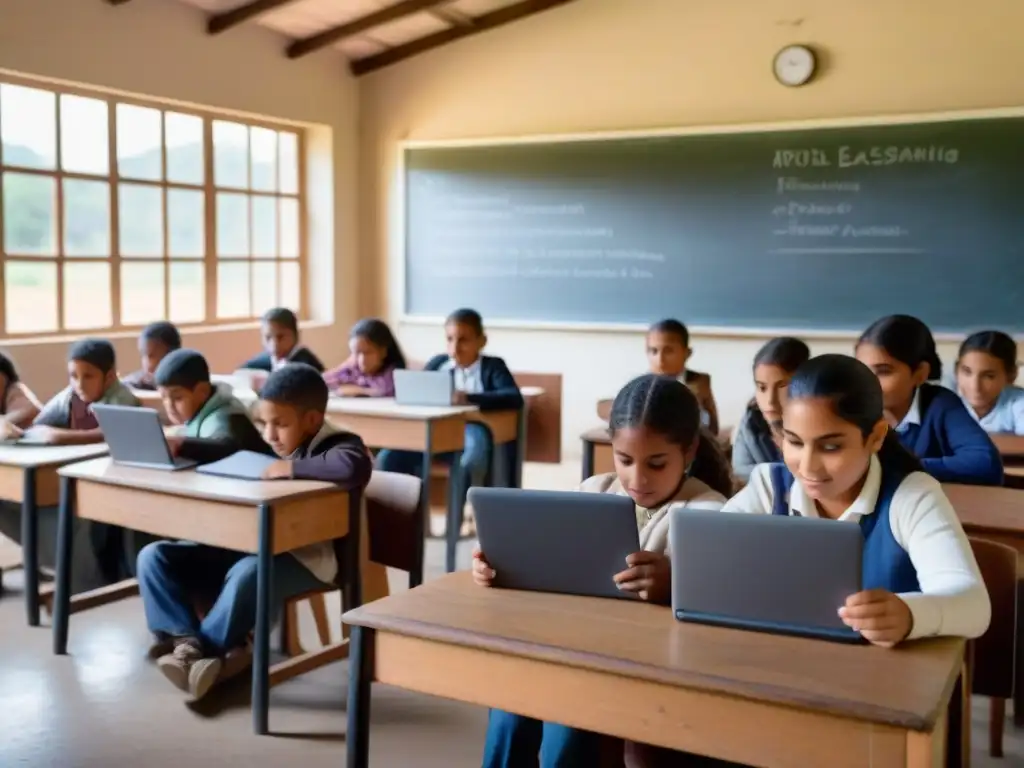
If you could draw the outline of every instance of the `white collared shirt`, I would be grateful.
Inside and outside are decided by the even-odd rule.
[[[920,395],[920,388],[917,387],[910,407],[903,419],[895,429],[898,432],[903,432],[907,430],[910,425],[920,426],[921,422]]]
[[[459,367],[455,360],[450,358],[443,369],[453,371],[454,389],[467,394],[479,394],[483,392],[482,371],[482,359],[480,358],[466,368]]]
[[[1024,389],[1012,385],[1004,388],[990,411],[983,417],[979,418],[971,405],[961,396],[968,411],[975,420],[989,433],[1007,433],[1019,435],[1024,435]]]
[[[939,635],[972,638],[982,635],[990,624],[991,608],[988,594],[966,535],[952,506],[937,480],[922,472],[914,472],[905,478],[894,494],[889,507],[889,521],[894,540],[909,554],[922,592],[897,595],[910,607],[913,625],[908,639]],[[769,464],[756,466],[747,486],[725,504],[723,511],[768,514],[773,511],[773,492]],[[837,520],[857,524],[863,516],[875,513],[883,473],[877,457],[872,457],[867,477],[859,495]],[[791,513],[809,517],[821,517],[817,507],[797,478],[790,492],[789,506]]]

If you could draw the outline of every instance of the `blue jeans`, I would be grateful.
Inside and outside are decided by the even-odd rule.
[[[461,509],[465,504],[469,486],[484,486],[490,465],[493,443],[490,431],[483,424],[469,423],[465,426],[464,439],[464,446],[459,465],[461,474],[457,489],[460,497],[452,499],[457,509]],[[383,471],[419,476],[422,468],[423,453],[415,451],[385,449],[379,452],[376,461],[376,467]],[[437,459],[450,464],[454,454],[438,454]]]
[[[148,626],[155,635],[171,637],[197,637],[208,653],[220,656],[243,644],[255,625],[257,596],[257,556],[188,542],[160,541],[146,545],[139,554],[136,570]],[[325,586],[290,553],[274,556],[271,601],[272,621],[287,598]],[[205,598],[214,598],[213,606],[201,621],[198,617],[194,603]]]
[[[490,710],[482,768],[592,768],[599,763],[601,739],[599,734],[541,721],[494,709]]]

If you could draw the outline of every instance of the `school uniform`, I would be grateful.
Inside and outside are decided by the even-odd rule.
[[[546,722],[499,710],[490,710],[482,768],[508,768],[532,765],[542,768],[589,768],[599,764],[601,735],[554,723]],[[669,523],[673,510],[681,507],[713,510],[721,508],[725,498],[698,479],[689,477],[680,487],[673,499],[656,509],[636,507],[641,550],[669,553]],[[582,492],[627,495],[616,476],[610,473],[589,478],[577,489]]]
[[[256,622],[257,556],[194,543],[163,541],[145,546],[138,558],[138,580],[148,626],[156,637],[197,637],[209,655],[222,656],[228,651],[242,645]],[[319,432],[287,458],[293,462],[294,478],[331,482],[348,490],[362,490],[369,482],[372,466],[366,447],[357,435],[340,431],[325,423]],[[335,541],[311,545],[275,556],[272,571],[272,605],[275,613],[289,597],[334,583],[338,577],[342,542]],[[214,598],[213,606],[200,622],[195,612],[193,603],[204,598]]]
[[[734,475],[746,481],[756,466],[765,463],[782,462],[782,454],[771,433],[770,427],[756,405],[752,403],[748,406],[732,436],[732,450],[731,461]]]
[[[999,452],[985,431],[970,414],[959,397],[942,386],[924,383],[915,393],[910,409],[895,430],[901,444],[920,459],[925,471],[941,482],[984,485],[1001,485],[1003,481],[1003,468]]]
[[[285,358],[277,358],[265,351],[248,360],[239,367],[243,369],[248,369],[272,372],[288,363],[303,363],[311,366],[321,373],[325,370],[324,365],[313,352],[301,344],[297,344]]]
[[[427,371],[452,371],[454,389],[466,393],[468,402],[479,407],[482,411],[520,409],[525,405],[519,388],[503,359],[498,357],[482,356],[469,366],[462,368],[446,355],[437,355],[424,366]],[[483,424],[468,421],[465,428],[464,446],[460,460],[462,479],[460,486],[461,499],[453,499],[455,504],[464,504],[470,486],[480,486],[485,483],[494,446],[490,430]],[[420,474],[422,462],[422,452],[389,450],[378,453],[377,463],[378,469],[412,475]],[[514,459],[514,446],[510,445],[510,455],[503,457],[508,467]],[[450,463],[452,454],[443,454],[437,459]]]
[[[97,429],[99,425],[90,405],[79,398],[72,387],[68,386],[48,401],[34,421],[33,425],[80,431]],[[121,381],[117,381],[107,388],[97,402],[101,404],[117,405],[138,407],[142,403]]]
[[[323,377],[329,388],[333,391],[345,385],[355,386],[371,390],[374,397],[394,397],[395,393],[394,380],[394,366],[390,366],[381,370],[374,374],[367,374],[362,371],[355,362],[347,361],[334,369],[324,372]]]
[[[979,418],[965,398],[961,397],[968,412],[987,433],[998,433],[1019,435],[1024,436],[1024,389],[1016,386],[1007,386],[1002,390],[993,407],[985,416]]]

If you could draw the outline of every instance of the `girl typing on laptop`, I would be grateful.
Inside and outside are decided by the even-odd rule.
[[[648,374],[633,380],[620,391],[612,406],[609,423],[616,472],[590,478],[578,489],[584,492],[628,495],[635,503],[642,550],[629,556],[614,580],[621,590],[638,593],[642,599],[665,603],[670,599],[671,567],[667,551],[670,509],[682,504],[718,509],[731,491],[731,471],[714,438],[701,430],[700,405],[687,386],[672,378]],[[601,736],[553,723],[546,723],[502,711],[491,710],[483,762],[484,768],[539,764],[543,768],[598,765]],[[495,575],[482,551],[474,551],[473,576],[477,584],[490,587]]]

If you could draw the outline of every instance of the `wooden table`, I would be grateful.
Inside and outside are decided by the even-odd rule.
[[[269,686],[347,656],[347,640],[269,667],[270,607],[273,556],[313,544],[346,536],[343,582],[344,605],[358,606],[361,602],[360,559],[360,498],[328,483],[309,481],[246,481],[202,475],[193,470],[169,471],[126,467],[102,458],[63,467],[60,471],[61,485],[57,551],[57,572],[53,619],[53,653],[66,654],[69,628],[73,516],[124,527],[174,539],[182,539],[258,555],[256,624],[254,634],[252,693],[254,730],[258,734],[268,733]]]
[[[614,471],[614,462],[611,441],[607,425],[591,429],[581,435],[582,447],[582,476],[581,481],[586,481],[589,477]]]
[[[1024,460],[1024,436],[1000,433],[990,433],[992,439],[1004,460],[1013,460],[1020,461]]]
[[[467,573],[456,573],[346,613],[342,620],[353,626],[348,709],[347,767],[368,766],[371,682],[506,710],[622,738],[762,766],[908,766],[928,768],[941,764],[945,743],[945,719],[964,658],[964,640],[948,638],[917,642],[892,650],[677,623],[669,609],[644,603],[478,588]]]
[[[38,626],[40,622],[40,599],[38,549],[38,507],[57,505],[59,498],[59,483],[57,471],[63,465],[107,454],[107,445],[99,444],[71,446],[0,446],[0,498],[21,503],[21,542],[25,580],[25,600],[27,620],[30,626]]]

